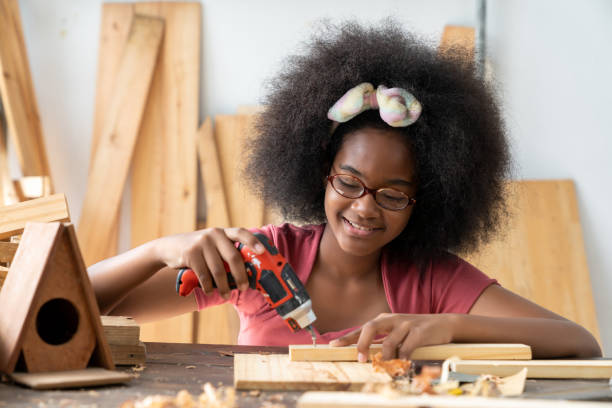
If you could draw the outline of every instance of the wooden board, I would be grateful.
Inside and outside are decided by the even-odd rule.
[[[585,327],[599,340],[599,331],[583,240],[574,184],[571,180],[545,180],[540,181],[522,181],[510,183],[508,191],[508,199],[514,211],[506,233],[482,248],[478,253],[465,257],[470,262],[492,277],[498,279],[502,286]]]
[[[112,355],[113,361],[116,365],[135,365],[144,364],[146,359],[146,347],[143,342],[139,342],[137,345],[129,344],[115,344],[109,343],[109,347]]]
[[[103,259],[106,255],[107,243],[113,231],[113,224],[107,221],[116,219],[136,140],[155,67],[163,33],[164,24],[161,19],[153,17],[135,16],[132,22],[130,33],[124,50],[102,132],[90,170],[85,198],[79,224],[79,239],[81,243],[86,264],[90,265]]]
[[[10,172],[8,154],[7,139],[3,128],[3,124],[0,117],[0,206],[13,204],[19,201],[17,194],[15,190]]]
[[[505,360],[530,360],[532,355],[530,347],[522,344],[451,344],[445,344],[420,347],[414,350],[409,359],[414,360],[444,360],[453,356],[469,360],[488,360],[492,359]],[[328,345],[289,345],[290,361],[357,361],[357,345],[342,347],[332,347]],[[371,344],[370,349],[370,358],[382,350],[382,344]]]
[[[4,242],[0,241],[0,263],[10,263],[12,260],[16,252],[18,247],[18,243],[6,242]]]
[[[109,344],[120,345],[136,345],[140,344],[139,335],[140,337],[140,327],[133,318],[122,316],[101,316],[101,320],[105,335]]]
[[[126,373],[108,370],[101,368],[87,368],[89,369],[58,372],[36,373],[12,373],[10,377],[18,383],[25,385],[31,388],[38,389],[72,388],[81,387],[98,386],[112,384],[125,383],[130,382],[133,376]]]
[[[254,354],[234,354],[234,386],[238,389],[283,390],[359,390],[367,383],[385,383],[393,381],[388,374],[375,372],[371,364],[352,362],[298,362],[290,361],[288,354],[270,354],[266,355]]]
[[[18,0],[0,0],[0,64],[0,92],[7,118],[9,135],[17,153],[23,176],[50,176],[48,160],[46,154],[42,131],[27,54],[19,9]]]
[[[428,395],[414,396],[405,396],[390,398],[376,393],[348,392],[307,392],[300,397],[297,403],[297,408],[322,408],[326,407],[345,408],[416,408],[420,407],[439,408],[547,408],[597,408],[609,405],[600,402],[566,401],[539,399],[474,397],[462,396],[432,396]]]
[[[530,361],[460,361],[451,363],[451,368],[455,371],[468,374],[491,374],[499,376],[506,376],[514,374],[527,367],[527,378],[558,378],[573,379],[578,378],[583,379],[612,378],[612,360],[532,360]]]
[[[197,171],[196,150],[196,137],[198,126],[198,110],[200,66],[201,4],[194,2],[139,2],[132,4],[117,4],[115,9],[123,8],[139,14],[161,17],[166,21],[164,38],[150,93],[145,110],[132,165],[131,192],[131,247],[162,236],[196,230]],[[141,337],[143,341],[192,342],[195,336],[192,327],[193,314],[189,313],[178,317],[154,323],[142,324]]]
[[[0,266],[0,289],[1,289],[7,276],[8,272],[8,268],[6,268],[2,266]]]
[[[41,222],[66,221],[70,220],[69,212],[64,194],[59,193],[50,196],[19,203],[10,206],[0,207],[0,239],[4,239],[21,233],[25,227],[26,223],[32,221]]]

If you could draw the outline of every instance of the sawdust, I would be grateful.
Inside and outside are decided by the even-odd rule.
[[[378,352],[373,356],[372,361],[372,366],[376,372],[385,372],[392,377],[397,377],[406,376],[410,370],[411,364],[411,360],[400,359],[382,360],[382,353]]]
[[[119,408],[232,408],[236,406],[236,400],[235,389],[232,387],[223,387],[215,388],[210,382],[203,385],[203,392],[197,397],[192,396],[187,390],[180,390],[175,397],[160,395],[151,395],[136,401],[131,400],[123,403]]]

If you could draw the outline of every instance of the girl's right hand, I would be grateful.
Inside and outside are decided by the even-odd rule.
[[[239,290],[243,291],[249,288],[243,257],[235,246],[235,242],[240,242],[260,254],[264,252],[265,248],[257,238],[249,231],[243,228],[210,228],[187,233],[174,235],[161,238],[155,241],[155,250],[160,262],[175,269],[184,268],[192,269],[196,274],[203,290],[207,295],[214,290],[213,281],[216,285],[218,292],[223,298],[228,299],[230,295],[230,290],[226,272],[223,262],[227,263]]]

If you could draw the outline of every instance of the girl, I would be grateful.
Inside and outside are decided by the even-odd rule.
[[[509,171],[509,152],[499,109],[491,89],[476,76],[474,65],[450,53],[442,55],[390,21],[378,27],[363,27],[352,22],[330,28],[312,40],[305,53],[292,57],[271,86],[264,113],[259,118],[255,140],[251,141],[244,175],[268,205],[278,206],[285,218],[301,225],[264,226],[259,231],[268,236],[286,258],[308,289],[317,318],[314,324],[318,342],[338,345],[357,343],[361,362],[365,360],[371,342],[383,341],[383,358],[407,358],[417,346],[454,342],[506,342],[530,344],[535,358],[601,356],[601,351],[593,336],[580,326],[510,292],[453,253],[467,253],[497,231],[505,213],[502,188]],[[233,242],[239,241],[260,253],[263,249],[252,232],[241,228],[214,228],[161,238],[88,268],[102,313],[134,316],[139,322],[159,319],[230,301],[240,315],[239,344],[284,345],[311,342],[308,332],[292,333],[259,293],[248,288],[245,268]],[[185,299],[174,292],[177,268],[188,267],[197,273],[202,287]],[[230,291],[223,261],[227,262],[239,289]]]

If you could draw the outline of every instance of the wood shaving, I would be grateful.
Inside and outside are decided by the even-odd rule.
[[[248,392],[249,397],[250,396],[257,397],[261,394],[261,391],[259,390],[252,390]]]
[[[385,372],[392,377],[397,377],[406,376],[409,371],[411,366],[411,360],[400,359],[382,360],[382,353],[378,351],[372,358],[372,366],[376,372]]]
[[[123,403],[119,408],[232,408],[236,406],[236,399],[234,387],[223,387],[215,388],[210,382],[203,385],[203,393],[196,399],[186,390],[179,391],[175,397],[160,395],[152,395],[136,401],[131,400]]]
[[[194,369],[197,367],[194,365],[189,365],[184,367],[187,369]]]
[[[233,357],[234,355],[235,354],[231,351],[227,351],[221,350],[217,352],[220,353],[218,354],[225,356]]]
[[[145,366],[141,364],[131,367],[132,371],[139,372],[143,371],[145,368]]]

